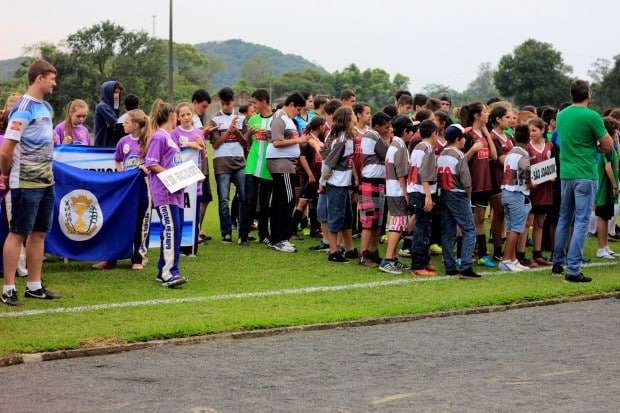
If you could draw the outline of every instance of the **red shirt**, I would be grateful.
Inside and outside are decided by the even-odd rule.
[[[499,190],[501,186],[503,179],[503,173],[504,167],[503,162],[499,162],[499,157],[503,155],[507,155],[513,148],[514,144],[511,138],[505,135],[504,136],[498,135],[493,129],[490,134],[496,148],[498,160],[491,162],[492,172],[492,179],[493,189]]]
[[[549,206],[553,204],[553,182],[548,181],[531,189],[530,194],[532,205],[537,206]],[[549,142],[545,142],[543,149],[539,151],[530,143],[525,148],[531,157],[530,162],[531,165],[553,158],[553,145]]]
[[[483,136],[472,129],[467,134],[468,149],[472,147],[474,143],[479,142],[482,144],[482,148],[478,152],[474,154],[469,163],[472,181],[472,192],[486,192],[491,191],[493,187],[492,183],[490,165],[490,151],[487,139]]]

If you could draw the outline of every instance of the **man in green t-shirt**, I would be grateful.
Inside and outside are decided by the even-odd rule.
[[[588,282],[592,279],[584,276],[581,271],[583,250],[596,189],[597,171],[597,151],[608,154],[612,145],[612,139],[607,132],[602,119],[598,113],[588,108],[591,98],[591,89],[588,82],[576,79],[571,85],[571,95],[573,104],[560,112],[557,116],[557,127],[560,143],[560,162],[561,196],[560,215],[556,231],[553,272],[555,274],[562,274],[565,261],[567,265],[565,280],[572,282]],[[572,235],[569,236],[569,229],[572,225]]]
[[[269,221],[270,211],[269,207],[272,189],[272,177],[266,165],[266,153],[269,140],[269,133],[273,113],[271,109],[269,92],[265,89],[258,89],[251,95],[251,100],[257,112],[247,121],[248,131],[248,140],[251,144],[247,158],[245,170],[246,176],[246,191],[249,209],[247,216],[250,221],[247,225],[251,225],[254,218],[258,216],[258,225],[259,241],[264,242],[269,242]],[[258,214],[256,210],[257,201],[259,206]]]

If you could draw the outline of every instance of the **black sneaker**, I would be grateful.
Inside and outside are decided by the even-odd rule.
[[[186,283],[187,279],[178,275],[173,275],[167,280],[163,280],[162,282],[162,286],[169,288],[174,288],[181,285]]]
[[[473,269],[472,267],[469,268],[461,271],[460,274],[460,278],[465,279],[480,279],[481,275],[476,273]]]
[[[222,242],[227,243],[232,243],[232,236],[229,234],[227,234],[222,237]]]
[[[350,259],[358,259],[360,256],[358,251],[357,248],[352,249],[354,250],[348,251],[344,254],[344,256],[345,258]]]
[[[62,298],[61,297],[61,296],[48,290],[47,291],[43,285],[42,288],[33,291],[29,289],[27,286],[24,295],[26,298],[45,299],[49,300]]]
[[[565,278],[566,282],[583,283],[591,282],[593,280],[589,277],[587,277],[582,274],[584,273],[579,273],[579,274],[575,276],[570,276],[566,275]]]
[[[328,256],[328,261],[333,262],[335,262],[346,263],[350,261],[339,251],[334,252],[336,253],[330,253]]]
[[[7,293],[7,294],[3,293],[1,294],[0,299],[2,302],[10,306],[19,306],[20,304],[19,300],[18,299],[16,290],[12,290]]]
[[[324,242],[322,239],[321,242],[316,246],[310,247],[309,250],[315,252],[324,252],[329,251],[329,244]]]
[[[552,271],[552,275],[556,276],[560,276],[563,274],[564,270],[562,265],[558,264],[553,264]]]
[[[446,275],[449,276],[456,276],[460,274],[459,270],[455,269],[454,270],[450,270],[446,271]]]

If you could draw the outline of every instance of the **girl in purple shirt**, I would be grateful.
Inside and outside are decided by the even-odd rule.
[[[151,112],[151,128],[153,132],[148,138],[144,165],[150,171],[149,180],[153,205],[157,210],[161,225],[161,245],[157,279],[163,286],[171,288],[186,283],[188,279],[180,276],[178,267],[182,230],[184,201],[184,191],[180,190],[171,194],[156,175],[181,163],[181,155],[179,147],[169,134],[176,125],[176,114],[174,108],[168,103],[164,103],[161,99],[157,99],[153,105]]]
[[[91,145],[90,134],[84,123],[88,114],[88,106],[86,102],[79,99],[77,99],[70,102],[67,108],[65,120],[57,125],[54,131],[54,145],[69,144],[89,146]]]

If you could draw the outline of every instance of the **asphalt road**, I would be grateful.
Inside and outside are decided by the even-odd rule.
[[[177,412],[200,413],[225,412],[608,412],[620,412],[620,300],[612,299],[486,314],[424,320],[400,324],[294,334],[275,337],[222,341],[201,345],[159,348],[107,356],[21,365],[1,369],[0,412]]]

